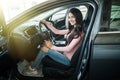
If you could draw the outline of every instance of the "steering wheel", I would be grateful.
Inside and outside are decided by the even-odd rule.
[[[53,35],[52,34],[51,30],[44,24],[39,22],[39,28],[40,32],[42,32],[47,31],[50,35],[51,40],[53,44],[55,43],[55,39]],[[52,23],[51,22],[51,24],[52,24]]]

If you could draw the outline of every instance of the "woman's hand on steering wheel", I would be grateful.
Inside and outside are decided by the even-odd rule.
[[[49,30],[46,25],[45,22],[48,22],[45,20],[40,20],[39,25],[39,27],[42,32],[45,31],[49,31]]]
[[[54,39],[53,34],[49,28],[47,27],[46,22],[49,22],[45,20],[40,20],[39,25],[41,31],[43,32],[44,31],[48,31],[52,40],[53,43],[54,41],[55,37]],[[51,20],[50,22],[52,24],[53,24]]]

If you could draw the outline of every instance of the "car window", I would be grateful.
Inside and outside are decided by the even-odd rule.
[[[108,3],[108,5],[104,4],[102,16],[101,20],[102,18],[101,22],[101,26],[100,31],[103,32],[110,31],[108,32],[113,31],[120,31],[120,6],[118,2],[114,0],[112,0],[112,3]]]
[[[40,3],[47,1],[48,0],[0,0],[0,5],[1,3],[4,14],[6,23],[8,23],[10,19],[11,19],[24,11]],[[9,5],[9,3],[10,3],[10,4]]]
[[[60,11],[56,13],[53,15],[51,20],[54,21],[61,18],[65,17],[65,15],[67,11],[67,9]]]
[[[65,17],[68,9],[64,9],[66,10],[62,10],[52,15],[52,19],[50,20],[54,21],[61,18]],[[83,19],[85,19],[86,14],[88,10],[87,11],[87,7],[83,5],[76,7],[77,8],[81,11],[83,15]]]
[[[113,30],[118,31],[119,30],[120,32],[120,6],[112,5],[111,10],[110,23],[110,29]]]

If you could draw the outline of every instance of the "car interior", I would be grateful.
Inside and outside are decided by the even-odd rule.
[[[21,24],[16,26],[11,32],[8,38],[2,37],[1,38],[0,42],[2,47],[0,47],[0,76],[0,80],[7,80],[5,79],[14,80],[36,80],[40,79],[45,80],[77,80],[76,78],[83,80],[87,80],[89,78],[92,80],[99,80],[95,78],[99,76],[94,77],[98,71],[98,75],[102,75],[103,74],[101,69],[98,69],[105,64],[109,64],[108,65],[112,64],[112,57],[108,60],[105,59],[108,59],[100,56],[102,55],[102,56],[107,54],[105,52],[108,51],[111,57],[112,55],[111,49],[114,49],[113,53],[119,54],[119,42],[120,38],[118,37],[119,33],[115,33],[107,34],[111,31],[119,31],[120,21],[119,13],[120,9],[118,8],[119,4],[113,2],[113,6],[111,7],[110,8],[111,4],[110,2],[108,5],[104,4],[104,12],[102,13],[100,27],[101,27],[98,33],[95,37],[95,40],[92,42],[90,39],[92,28],[96,13],[96,6],[86,3],[79,3],[55,8],[51,10],[47,10],[33,17],[32,17]],[[46,31],[50,34],[51,38],[53,44],[57,46],[64,46],[66,45],[66,41],[65,36],[61,35],[57,35],[55,34],[46,27],[46,25],[40,23],[39,21],[43,19],[47,20],[48,21],[58,29],[66,29],[68,24],[67,11],[72,7],[70,6],[78,8],[82,12],[84,23],[84,28],[85,34],[82,43],[73,56],[71,60],[71,66],[67,66],[57,62],[48,56],[44,57],[42,61],[42,67],[38,72],[40,73],[37,75],[24,75],[22,72],[31,61],[34,61],[40,50],[40,43],[41,37],[39,36],[42,32]],[[108,69],[110,73],[110,71],[112,67],[111,66],[109,70],[105,65],[105,69],[106,73],[104,72],[106,75],[102,77],[108,77],[110,76],[106,74]],[[115,54],[113,58],[119,58]],[[103,55],[99,53],[103,50]],[[117,13],[113,16],[110,16],[115,13]],[[102,48],[107,49],[104,51]],[[117,63],[115,63],[115,66],[117,66]],[[114,72],[113,68],[111,72]],[[108,1],[107,4],[109,1],[110,0],[106,0]],[[110,63],[106,62],[110,61]],[[118,74],[116,73],[117,74],[113,76],[115,76]],[[103,78],[100,79],[103,80]],[[111,48],[114,47],[116,48]]]
[[[16,62],[17,62],[16,73],[14,73],[18,76],[17,78],[21,79],[25,79],[27,77],[31,78],[32,77],[37,78],[41,77],[42,78],[44,73],[44,77],[63,78],[67,78],[74,74],[73,73],[73,72],[77,72],[73,75],[77,74],[78,71],[76,69],[78,61],[80,54],[81,47],[77,50],[71,61],[71,66],[69,67],[59,63],[53,60],[48,56],[47,56],[42,60],[43,68],[43,69],[38,72],[41,74],[37,75],[24,75],[23,76],[22,71],[29,62],[34,60],[36,57],[39,51],[39,46],[40,39],[39,34],[45,31],[48,31],[50,33],[52,41],[53,44],[58,46],[62,46],[66,45],[64,36],[62,36],[56,35],[49,30],[46,26],[46,25],[39,23],[40,17],[43,15],[38,15],[38,16],[31,19],[21,25],[20,25],[13,30],[11,34],[10,34],[8,47],[9,51],[11,54],[10,56],[14,57]],[[65,9],[64,9],[60,11],[57,11],[45,18],[43,18],[51,22],[56,28],[60,29],[64,29],[67,27],[65,27],[67,19],[66,17],[67,11],[70,7]],[[78,9],[82,10],[83,18],[84,16],[84,21],[85,31],[87,31],[87,27],[89,24],[90,18],[92,14],[88,14],[88,6],[82,5],[76,6]],[[56,16],[60,16],[57,20]],[[50,12],[48,11],[49,12],[44,12],[46,13]],[[90,9],[89,12],[90,13]]]

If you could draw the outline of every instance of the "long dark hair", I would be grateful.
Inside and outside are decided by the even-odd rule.
[[[78,37],[79,35],[80,37],[82,30],[83,32],[83,18],[82,14],[80,10],[76,8],[71,8],[68,13],[72,13],[74,15],[76,22],[76,27],[74,29],[74,26],[69,23],[69,27],[68,27],[70,31],[74,30],[73,33],[74,31],[73,35]]]

